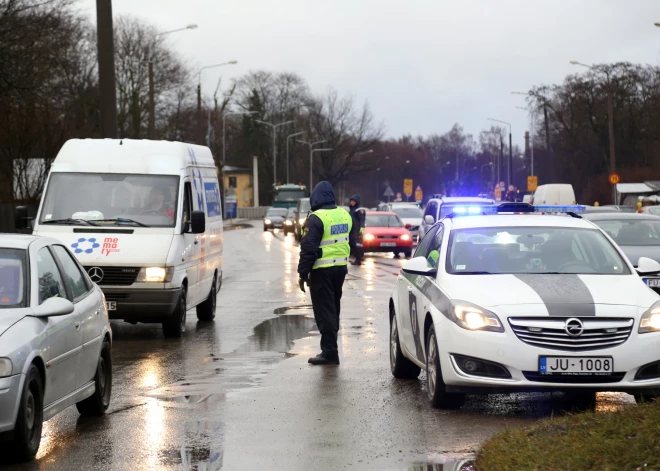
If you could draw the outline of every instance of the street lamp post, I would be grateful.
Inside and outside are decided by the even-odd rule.
[[[288,135],[286,141],[286,182],[288,183],[290,182],[289,175],[289,142],[290,138],[303,135],[304,133],[303,131]]]
[[[112,0],[96,0],[97,26],[97,45],[100,106],[101,128],[103,138],[117,138],[117,121],[115,75],[113,22],[112,5]]]
[[[517,106],[517,109],[525,110],[529,112],[531,117],[531,143],[530,147],[531,159],[531,166],[530,175],[534,176],[534,146],[535,124],[535,113],[530,108]]]
[[[273,150],[272,148],[273,156],[273,173],[274,171],[273,179],[274,177],[273,184],[275,185],[277,182],[277,177],[276,173],[277,169],[276,162],[276,132],[278,127],[286,125],[295,122],[292,120],[286,121],[281,123],[275,124],[259,120],[255,120],[255,122],[268,126],[271,128],[273,136],[272,135],[273,141]]]
[[[309,190],[311,193],[313,180],[312,176],[313,160],[313,148],[315,145],[327,142],[326,140],[320,140],[312,143],[312,142],[300,140],[297,140],[297,142],[304,144],[308,146],[310,151],[310,171],[309,186]],[[331,149],[323,149],[326,150],[333,150]]]
[[[612,174],[616,173],[616,156],[615,147],[614,124],[613,97],[612,87],[609,73],[601,67],[586,64],[575,61],[570,61],[570,64],[582,66],[591,69],[600,70],[604,72],[607,78],[608,86],[607,84],[608,94],[607,98],[608,116],[609,151],[610,155],[610,173]],[[615,205],[617,201],[613,201]]]
[[[551,142],[550,137],[548,116],[547,107],[547,100],[545,96],[527,92],[513,91],[510,93],[520,95],[529,96],[542,99],[543,103],[544,124],[546,137],[546,149],[550,158],[550,173],[549,177],[554,180],[554,164],[552,156]]]
[[[501,181],[501,166],[502,164],[504,147],[502,134],[499,132],[488,131],[484,131],[485,134],[496,134],[500,139],[500,153],[498,157],[497,158],[497,182]]]
[[[235,65],[239,61],[233,60],[228,62],[217,64],[201,67],[198,72],[198,76],[197,99],[197,106],[198,112],[201,112],[201,76],[203,71],[208,69],[213,68],[229,65]]]
[[[509,126],[509,158],[507,168],[507,177],[508,181],[507,184],[510,185],[512,184],[511,178],[512,154],[512,128],[510,123],[501,120],[490,118],[488,120],[505,124]]]
[[[149,99],[148,130],[148,135],[149,139],[153,140],[156,138],[155,133],[155,99],[154,82],[153,61],[150,53],[149,52],[148,73]],[[159,33],[154,36],[158,37],[168,35],[177,32],[196,29],[199,26],[195,24],[190,24],[185,27]]]

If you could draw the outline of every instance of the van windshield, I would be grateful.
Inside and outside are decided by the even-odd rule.
[[[85,173],[51,173],[40,216],[40,224],[47,224],[111,226],[120,225],[159,227],[175,227],[179,180],[179,176]]]

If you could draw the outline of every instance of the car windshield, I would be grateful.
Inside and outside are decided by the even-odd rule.
[[[400,218],[417,218],[421,219],[423,214],[421,210],[418,207],[410,205],[412,206],[401,206],[392,208],[392,212],[396,213]]]
[[[487,205],[487,203],[453,203],[449,204],[445,203],[440,206],[440,219],[441,219],[454,212],[455,208],[458,207],[464,208],[477,207]]]
[[[618,245],[623,246],[651,246],[660,245],[660,220],[646,219],[613,219],[609,220],[594,220],[593,222],[602,228],[609,236],[613,238]]]
[[[288,218],[292,218],[295,217],[295,207],[291,207],[287,209],[286,217]]]
[[[266,216],[271,217],[285,217],[287,213],[287,208],[270,208],[267,212]]]
[[[310,200],[307,198],[300,200],[300,212],[302,213],[306,213],[310,211],[311,209],[311,207]]]
[[[365,226],[370,227],[402,227],[403,225],[402,221],[400,220],[398,216],[385,214],[381,215],[372,214],[368,214],[366,217]]]
[[[27,275],[26,277],[25,251],[20,249],[0,248],[0,309],[26,307],[27,303],[26,286]]]
[[[586,229],[555,227],[495,227],[456,230],[451,232],[446,267],[448,273],[457,274],[532,274],[547,273],[570,274],[606,274],[613,275],[630,273],[627,266],[613,246],[601,232],[595,229]]]
[[[646,209],[644,210],[650,214],[656,215],[660,215],[660,206],[649,206],[645,208]]]
[[[78,173],[51,173],[45,198],[42,206],[39,223],[44,224],[78,225],[87,220],[94,225],[142,225],[154,227],[174,227],[176,219],[176,211],[178,198],[179,176],[119,174]]]
[[[279,202],[290,202],[295,201],[306,196],[306,191],[298,189],[299,190],[295,190],[280,190],[276,192],[274,201]]]

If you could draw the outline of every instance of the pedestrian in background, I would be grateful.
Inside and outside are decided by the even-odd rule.
[[[315,186],[310,196],[311,214],[306,218],[300,245],[301,249],[298,267],[300,289],[305,293],[305,283],[309,287],[315,319],[321,336],[321,353],[307,361],[313,365],[339,364],[337,337],[338,333],[343,282],[347,273],[347,265],[352,246],[351,241],[352,218],[346,211],[336,206],[333,188],[329,182],[323,180]]]
[[[365,223],[365,211],[360,209],[360,197],[356,194],[351,197],[349,204],[349,208],[353,226],[350,236],[351,240],[352,254],[354,257],[353,265],[361,265],[363,256],[363,238]]]

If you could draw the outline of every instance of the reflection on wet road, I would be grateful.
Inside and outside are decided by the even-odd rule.
[[[474,453],[482,441],[495,432],[570,410],[570,404],[562,394],[530,394],[471,396],[459,411],[430,410],[426,397],[424,375],[413,381],[394,381],[389,372],[387,301],[403,260],[386,255],[367,256],[362,267],[349,267],[342,306],[339,367],[315,368],[307,365],[307,357],[317,354],[319,339],[307,295],[297,288],[298,247],[291,236],[261,231],[260,227],[226,232],[224,277],[215,323],[196,323],[194,310],[189,311],[187,330],[183,340],[163,339],[160,326],[113,323],[114,340],[113,351],[114,367],[113,400],[107,417],[83,419],[71,408],[46,424],[38,460],[26,465],[9,465],[2,469],[31,470],[207,470],[256,468],[271,469],[403,469],[469,471],[469,466],[459,460]],[[595,410],[605,412],[635,403],[627,394],[599,394]]]

